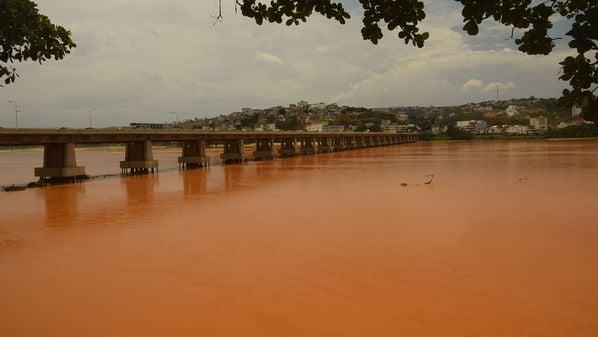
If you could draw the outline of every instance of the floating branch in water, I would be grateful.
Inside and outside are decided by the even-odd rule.
[[[12,186],[4,186],[3,188],[6,192],[21,191],[25,190],[27,188],[23,186],[14,185],[10,185]]]
[[[433,175],[428,175],[425,177],[427,177],[430,179],[426,182],[422,184],[430,184],[431,184],[433,180],[435,175],[431,174]],[[399,186],[406,187],[409,185],[407,183],[403,182],[399,184],[401,185]],[[416,186],[420,186],[421,184],[416,184]]]
[[[429,177],[429,180],[423,184],[431,184],[433,179],[434,179],[434,176],[436,175],[431,174],[433,175],[428,175],[425,177]]]

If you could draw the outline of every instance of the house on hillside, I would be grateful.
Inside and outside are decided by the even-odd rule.
[[[519,107],[515,105],[509,105],[506,110],[506,112],[509,117],[513,117],[513,116],[518,114],[519,112]]]
[[[322,132],[344,132],[345,127],[342,125],[323,125],[321,129]]]
[[[543,132],[548,130],[548,120],[547,118],[543,116],[538,116],[540,117],[530,118],[530,126],[533,131],[538,132]]]
[[[486,133],[487,128],[487,124],[485,121],[481,120],[471,120],[467,121],[457,121],[457,125],[456,123],[457,128],[460,128],[471,133],[482,134],[482,133]]]
[[[526,125],[510,125],[506,127],[505,132],[508,134],[514,134],[525,135],[529,133],[530,131],[530,127]]]
[[[398,125],[396,124],[386,123],[388,124],[381,124],[382,132],[391,132],[395,133],[398,132]]]

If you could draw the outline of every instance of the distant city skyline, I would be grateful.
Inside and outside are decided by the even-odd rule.
[[[517,51],[508,28],[492,24],[484,25],[478,37],[469,37],[461,31],[460,10],[457,3],[441,1],[426,1],[428,14],[422,28],[432,35],[423,50],[406,45],[392,33],[387,33],[378,46],[362,40],[360,34],[360,15],[356,11],[346,26],[315,16],[305,24],[295,27],[265,24],[259,27],[251,20],[234,13],[233,2],[224,2],[224,20],[216,24],[210,15],[217,12],[217,1],[178,1],[176,5],[135,0],[125,4],[113,0],[85,3],[69,0],[37,1],[41,12],[71,31],[78,47],[62,61],[50,61],[43,64],[23,63],[15,65],[20,75],[16,82],[0,89],[0,127],[13,127],[15,122],[14,101],[19,102],[19,127],[84,127],[90,124],[89,114],[93,108],[93,127],[127,125],[131,122],[163,122],[216,116],[237,111],[244,107],[262,108],[305,100],[311,103],[321,102],[364,107],[456,105],[495,99],[498,84],[501,99],[528,97],[558,97],[567,83],[557,81],[560,62],[568,51],[562,48],[547,56],[528,56]]]

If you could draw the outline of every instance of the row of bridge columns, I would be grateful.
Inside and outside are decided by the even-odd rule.
[[[298,155],[308,155],[361,148],[414,142],[418,140],[417,135],[369,135],[365,136],[315,137],[284,138],[280,140],[278,155],[275,154],[275,138],[257,138],[253,156],[255,160],[271,160],[277,157],[286,157]],[[71,143],[44,145],[44,156],[43,167],[34,169],[34,174],[41,179],[60,179],[70,181],[74,181],[85,175],[85,168],[76,164],[75,149],[75,144]],[[126,143],[125,160],[119,162],[122,174],[158,172],[158,161],[153,159],[152,146],[151,141],[138,141]],[[182,142],[182,156],[178,158],[179,168],[207,167],[210,165],[210,159],[206,153],[206,140],[192,140]],[[223,152],[220,157],[224,163],[241,163],[248,160],[245,151],[245,144],[243,139],[230,139],[223,142]]]

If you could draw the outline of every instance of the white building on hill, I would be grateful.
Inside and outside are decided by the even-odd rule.
[[[515,115],[519,113],[519,107],[515,105],[509,105],[506,110],[506,112],[509,117],[513,117]]]
[[[529,130],[530,132],[530,127],[526,125],[510,125],[506,127],[505,132],[508,134],[518,134],[523,135],[528,134]]]
[[[547,131],[548,129],[548,119],[543,116],[542,116],[534,118],[530,118],[530,124],[531,128],[535,131]]]

